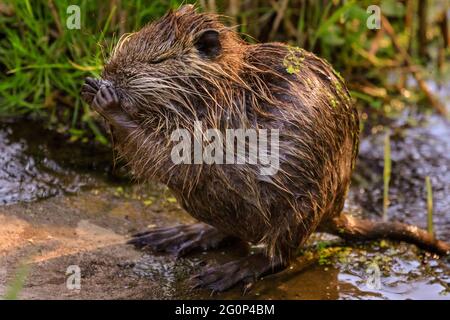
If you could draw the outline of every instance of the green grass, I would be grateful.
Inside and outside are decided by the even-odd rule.
[[[388,220],[389,194],[389,187],[391,176],[391,151],[390,138],[390,134],[389,130],[385,133],[384,144],[384,161],[383,180],[384,184],[383,193],[383,220],[386,221]]]
[[[0,42],[0,67],[6,71],[0,77],[0,116],[33,113],[45,117],[61,131],[69,131],[74,137],[83,136],[86,130],[94,134],[97,140],[103,143],[107,141],[98,127],[91,111],[88,106],[82,103],[79,92],[85,76],[98,76],[102,68],[104,59],[119,35],[119,25],[116,14],[119,9],[107,2],[101,5],[93,1],[78,1],[81,11],[81,30],[70,30],[65,27],[67,15],[66,8],[74,2],[67,0],[53,1],[55,8],[53,12],[49,8],[47,0],[39,1],[6,1],[13,9],[15,15],[11,17],[4,16],[0,17],[0,31],[5,37]],[[177,7],[181,1],[168,1],[125,1],[119,10],[127,16],[125,27],[127,31],[135,30],[147,22],[160,16],[170,7]],[[59,30],[58,25],[63,26]]]
[[[16,272],[15,277],[12,281],[8,286],[6,292],[3,297],[4,300],[17,300],[19,297],[19,295],[22,290],[29,272],[29,265],[25,263],[22,263]]]
[[[426,184],[427,204],[427,228],[428,232],[432,235],[434,235],[433,216],[433,194],[432,189],[431,180],[429,176],[426,176],[425,180]]]

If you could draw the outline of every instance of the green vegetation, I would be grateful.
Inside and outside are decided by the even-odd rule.
[[[385,133],[384,146],[384,161],[383,180],[384,184],[383,193],[383,220],[386,221],[388,220],[387,212],[389,204],[389,187],[391,175],[391,154],[390,137],[390,133],[389,131]]]
[[[21,292],[27,277],[29,273],[29,265],[25,263],[22,263],[16,272],[15,278],[13,280],[9,285],[5,294],[3,298],[5,300],[17,300],[19,297],[19,293]]]
[[[448,65],[444,63],[449,54],[448,43],[443,27],[447,22],[445,0],[434,0],[432,6],[422,6],[422,0],[397,1],[393,0],[338,0],[320,1],[298,0],[265,1],[217,0],[201,0],[197,3],[199,10],[219,12],[230,17],[229,24],[238,26],[237,30],[250,42],[282,41],[317,53],[331,62],[348,82],[353,96],[365,110],[370,110],[374,114],[384,114],[399,110],[424,98],[428,99],[426,104],[445,114],[444,108],[427,87],[423,70],[431,65],[437,66],[438,73],[432,76],[437,79],[448,70]],[[73,139],[86,139],[91,135],[104,144],[106,140],[96,121],[96,115],[80,100],[79,91],[85,76],[98,76],[104,61],[115,42],[122,34],[139,29],[146,23],[159,17],[169,8],[176,8],[182,3],[193,3],[193,1],[171,0],[150,0],[97,2],[85,0],[75,1],[81,10],[81,30],[66,29],[67,9],[74,2],[67,0],[0,0],[0,116],[30,114],[42,117],[60,131],[70,133]],[[379,5],[386,19],[379,30],[369,30],[366,23],[369,14],[366,8],[371,5]],[[419,87],[407,87],[408,76],[414,78],[419,83]],[[392,73],[398,79],[393,83],[388,82],[387,73]],[[302,63],[291,65],[290,70],[295,73]]]
[[[433,196],[432,189],[431,180],[429,176],[426,176],[425,180],[426,182],[427,202],[427,228],[428,232],[432,235],[434,235],[433,221]]]
[[[301,70],[301,66],[305,57],[304,57],[302,49],[297,47],[289,47],[289,52],[286,56],[283,61],[283,65],[286,69],[286,71],[290,74],[298,74]]]
[[[136,30],[147,22],[160,16],[170,7],[177,7],[181,1],[124,1],[118,9],[118,1],[105,2],[79,1],[81,16],[81,30],[66,28],[67,8],[74,2],[69,0],[55,1],[40,1],[20,0],[1,2],[3,12],[0,16],[0,34],[5,37],[0,42],[0,68],[4,71],[0,76],[0,115],[12,115],[32,113],[44,117],[61,131],[69,131],[73,137],[83,137],[86,132],[93,133],[98,140],[103,143],[107,141],[98,127],[88,106],[81,101],[79,92],[85,76],[98,76],[105,58],[120,35],[126,31]]]

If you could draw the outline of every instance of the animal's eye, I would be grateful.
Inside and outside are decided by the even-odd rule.
[[[168,59],[165,57],[160,57],[162,58],[157,58],[150,61],[148,62],[151,64],[157,64],[162,62]]]

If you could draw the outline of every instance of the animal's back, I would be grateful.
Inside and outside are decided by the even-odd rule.
[[[339,214],[343,207],[346,191],[349,185],[352,167],[357,153],[358,139],[358,117],[345,85],[329,64],[309,52],[277,43],[248,46],[246,53],[247,73],[242,75],[256,93],[262,91],[258,86],[266,85],[271,94],[270,99],[257,99],[253,96],[249,96],[242,107],[246,112],[248,127],[254,129],[279,129],[279,171],[273,175],[261,175],[261,165],[238,164],[228,165],[203,165],[196,184],[189,193],[174,190],[187,211],[198,219],[214,226],[220,230],[251,242],[265,244],[270,255],[280,255],[301,244],[325,218]]]

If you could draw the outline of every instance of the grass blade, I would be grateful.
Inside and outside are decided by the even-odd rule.
[[[9,285],[3,298],[6,300],[17,300],[19,296],[19,294],[22,290],[27,277],[29,272],[29,265],[26,263],[22,263],[18,269],[16,273],[15,277],[13,280]]]
[[[433,196],[432,189],[431,180],[429,176],[426,176],[425,179],[426,184],[427,202],[427,229],[430,234],[434,235],[433,218]]]
[[[387,212],[389,204],[389,187],[391,175],[391,153],[390,138],[390,134],[389,129],[386,133],[384,140],[384,164],[383,179],[384,183],[383,196],[383,221],[387,221],[388,217],[387,216]]]

